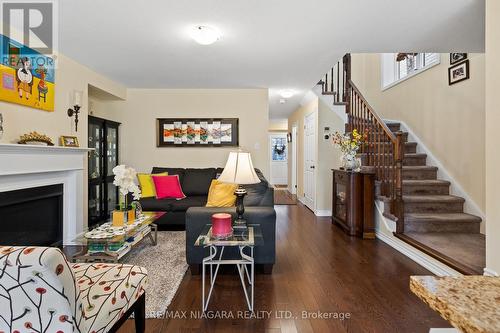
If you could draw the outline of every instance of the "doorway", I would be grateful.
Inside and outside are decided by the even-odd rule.
[[[316,121],[317,113],[314,111],[304,117],[304,188],[304,204],[314,212],[316,209],[315,204],[316,182],[315,184],[316,154]]]
[[[291,170],[291,185],[290,192],[294,195],[298,194],[297,193],[297,130],[298,128],[296,123],[292,125],[291,140],[292,151],[291,156],[292,162],[291,160],[292,165]]]
[[[271,174],[270,181],[272,185],[280,185],[287,186],[288,182],[288,154],[287,133],[269,133],[269,142],[270,166]]]

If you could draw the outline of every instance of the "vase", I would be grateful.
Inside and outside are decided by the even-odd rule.
[[[355,153],[346,153],[342,154],[341,159],[342,168],[346,170],[351,170],[357,172],[361,171],[361,159],[357,158]]]

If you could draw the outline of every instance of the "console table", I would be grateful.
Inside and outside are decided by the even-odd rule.
[[[374,186],[375,174],[367,171],[355,172],[351,170],[336,169],[332,169],[333,175],[332,214],[332,223],[338,224],[347,234],[365,239],[371,239],[375,238],[374,218]]]

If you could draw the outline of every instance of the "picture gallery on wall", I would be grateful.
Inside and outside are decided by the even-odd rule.
[[[238,146],[239,143],[238,118],[157,118],[157,147],[207,147],[230,146]]]

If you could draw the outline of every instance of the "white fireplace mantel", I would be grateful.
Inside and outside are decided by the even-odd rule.
[[[84,199],[85,169],[87,161],[87,153],[93,149],[82,148],[47,146],[12,144],[0,144],[0,192],[57,184],[64,184],[63,207],[64,224],[63,229],[63,243],[70,244],[84,228]]]

